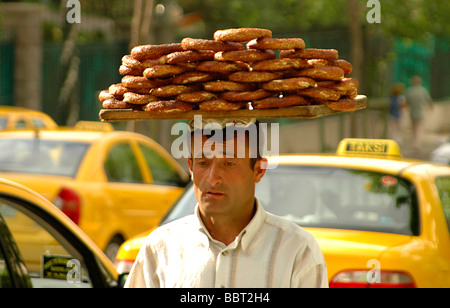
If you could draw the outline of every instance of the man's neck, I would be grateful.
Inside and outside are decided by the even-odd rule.
[[[245,213],[239,213],[239,215],[230,217],[231,216],[219,215],[211,216],[203,215],[200,210],[200,216],[205,226],[210,234],[212,238],[223,243],[227,246],[232,243],[241,232],[249,223],[252,219],[256,211],[256,203],[254,202],[253,208]]]

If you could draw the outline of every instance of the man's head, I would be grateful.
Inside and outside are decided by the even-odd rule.
[[[422,80],[420,76],[415,75],[415,77],[414,75],[411,79],[413,85],[416,86],[420,85],[422,84]]]
[[[237,215],[246,207],[253,206],[254,200],[255,184],[260,181],[264,174],[267,160],[261,157],[258,144],[260,131],[256,122],[245,122],[231,121],[225,124],[215,124],[207,123],[200,128],[195,129],[191,134],[191,158],[187,158],[196,196],[200,206],[200,212],[212,215]]]

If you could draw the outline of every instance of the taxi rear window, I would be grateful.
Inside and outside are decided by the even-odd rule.
[[[90,145],[86,143],[76,142],[71,142],[60,140],[24,139],[0,139],[0,172],[11,172],[54,175],[74,177],[83,158]]]
[[[392,233],[410,235],[418,235],[420,231],[417,202],[413,185],[405,180],[392,175],[367,171],[327,167],[293,166],[279,166],[275,169],[267,170],[266,174],[257,186],[256,195],[267,211],[291,220],[303,227],[331,228],[357,230]]]

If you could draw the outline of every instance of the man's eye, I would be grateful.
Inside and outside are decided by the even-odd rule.
[[[224,163],[226,164],[225,165],[229,167],[234,166],[235,166],[235,163],[228,161]]]

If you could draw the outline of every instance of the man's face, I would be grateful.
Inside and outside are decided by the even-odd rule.
[[[202,214],[213,215],[227,215],[231,217],[238,215],[242,211],[244,206],[253,206],[255,187],[255,183],[260,181],[265,172],[261,165],[266,162],[264,159],[258,160],[253,169],[251,168],[248,150],[248,146],[244,145],[246,148],[246,153],[245,158],[238,158],[237,151],[238,146],[236,137],[232,143],[235,146],[230,146],[230,142],[216,142],[212,144],[208,144],[208,138],[203,136],[202,144],[203,152],[201,157],[194,155],[192,159],[188,159],[189,166],[196,196],[199,203],[200,210]],[[204,152],[210,149],[216,153],[221,153],[220,157],[214,156]]]

